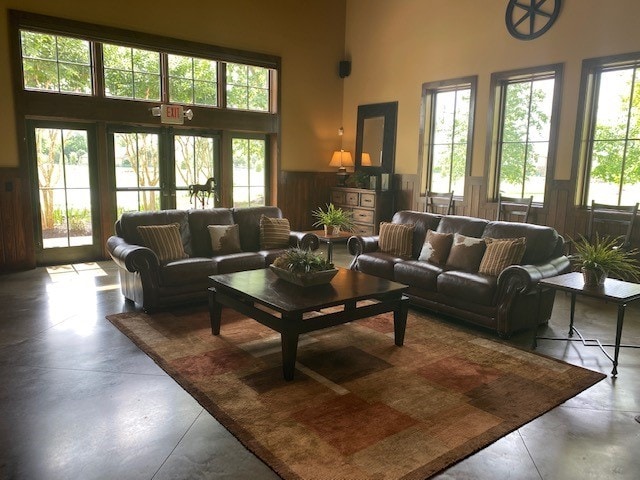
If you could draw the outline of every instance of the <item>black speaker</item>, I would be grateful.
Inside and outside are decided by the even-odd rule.
[[[350,75],[351,71],[351,62],[346,60],[344,60],[339,62],[339,74],[340,78],[344,78]]]

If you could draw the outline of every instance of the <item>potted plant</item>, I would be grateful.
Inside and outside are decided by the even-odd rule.
[[[340,231],[341,229],[350,231],[353,227],[352,214],[350,211],[346,211],[329,203],[324,211],[321,207],[311,213],[317,220],[313,225],[318,227],[323,226],[325,231],[326,236],[334,235]]]
[[[591,241],[581,236],[580,240],[574,244],[575,253],[569,257],[574,265],[581,268],[586,286],[595,286],[602,285],[607,276],[611,276],[625,280],[640,281],[640,264],[636,256],[639,250],[635,249],[628,250],[619,247],[621,237],[601,237],[597,234],[595,240]]]
[[[356,171],[346,179],[346,185],[351,186],[357,188],[366,188],[368,185],[369,175],[361,171]]]
[[[337,274],[338,270],[323,256],[301,248],[290,248],[275,259],[270,268],[279,278],[301,286],[308,286],[317,285],[330,282],[333,277]]]

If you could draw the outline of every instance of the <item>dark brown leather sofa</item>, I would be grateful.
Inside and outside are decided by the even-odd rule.
[[[149,311],[173,305],[206,300],[210,275],[262,268],[267,267],[284,249],[260,250],[260,219],[262,215],[273,218],[282,218],[281,209],[273,206],[243,208],[220,208],[197,210],[170,210],[124,213],[114,226],[116,234],[108,239],[107,248],[110,255],[119,268],[121,289],[124,296]],[[183,245],[188,258],[171,261],[165,264],[160,263],[156,254],[145,246],[136,227],[144,225],[165,225],[178,222]],[[214,256],[207,225],[239,225],[241,252]],[[313,234],[291,231],[288,245],[316,250],[319,245],[317,237]]]
[[[547,322],[550,317],[556,293],[549,289],[538,292],[537,283],[540,279],[560,274],[569,269],[569,260],[563,253],[563,238],[551,227],[520,223],[488,220],[470,217],[450,215],[445,216],[413,211],[399,211],[393,216],[392,223],[415,224],[411,259],[403,259],[378,250],[378,236],[364,237],[354,236],[348,240],[349,253],[355,255],[351,268],[370,274],[397,281],[409,285],[407,294],[414,305],[425,307],[433,311],[446,314],[496,331],[502,337],[509,337],[513,332]],[[526,237],[526,248],[521,264],[507,267],[497,276],[484,275],[477,272],[451,269],[424,261],[417,260],[429,229],[444,233],[459,233],[469,237],[502,239]]]

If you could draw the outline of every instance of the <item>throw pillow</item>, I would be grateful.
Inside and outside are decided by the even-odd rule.
[[[458,269],[471,272],[477,272],[485,251],[486,245],[484,239],[480,238],[470,237],[456,233],[453,239],[452,246],[446,261],[446,266],[452,269]]]
[[[171,223],[173,224],[161,225],[138,226],[137,229],[145,245],[156,253],[160,262],[165,263],[173,260],[187,258],[188,256],[184,250],[180,233],[180,227],[178,223]]]
[[[260,249],[289,248],[290,224],[287,218],[273,218],[262,215],[260,221]]]
[[[410,225],[381,222],[380,225],[378,243],[380,251],[404,258],[410,258],[412,253],[414,225]]]
[[[426,238],[421,250],[418,260],[425,261],[442,265],[446,262],[453,242],[453,233],[441,233],[430,230],[427,230]]]
[[[487,245],[486,251],[482,259],[479,269],[479,273],[495,276],[498,276],[507,266],[519,263],[522,259],[526,248],[526,237],[512,239],[501,239],[485,238]]]
[[[207,227],[211,240],[212,251],[214,255],[235,253],[241,252],[239,231],[239,227],[236,223],[232,225],[208,225]]]

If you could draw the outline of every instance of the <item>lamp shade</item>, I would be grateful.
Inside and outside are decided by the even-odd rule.
[[[354,166],[353,160],[350,152],[342,150],[338,151],[335,151],[332,156],[329,166],[336,167],[345,167],[350,166],[348,167]]]
[[[372,166],[370,154],[363,152],[361,156],[361,165],[364,166]]]

